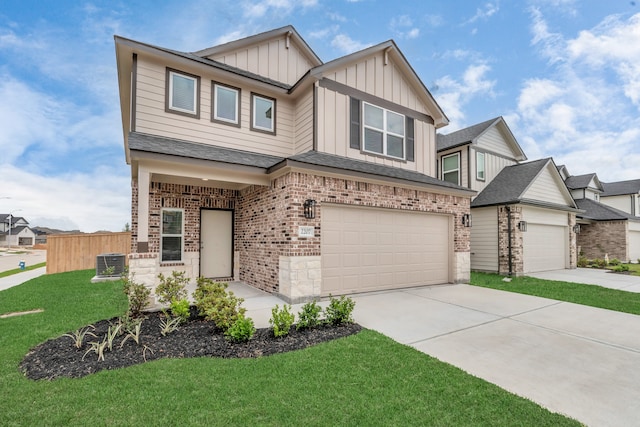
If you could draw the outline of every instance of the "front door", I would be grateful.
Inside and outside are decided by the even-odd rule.
[[[200,273],[201,276],[209,278],[227,278],[233,276],[233,211],[229,210],[201,210],[201,232]]]

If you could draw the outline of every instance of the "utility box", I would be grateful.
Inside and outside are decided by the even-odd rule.
[[[108,253],[106,254],[101,254],[96,256],[96,277],[119,277],[125,272],[125,255],[117,253]]]

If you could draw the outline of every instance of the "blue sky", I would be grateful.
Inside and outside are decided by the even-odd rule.
[[[557,164],[565,164],[573,175],[595,172],[605,182],[640,178],[640,2],[623,0],[422,1],[324,0],[68,1],[0,0],[0,213],[12,212],[38,225],[93,232],[99,230],[120,231],[130,219],[130,177],[124,157],[115,65],[113,34],[177,50],[192,51],[291,24],[324,62],[392,38],[442,107],[452,123],[441,131],[447,133],[502,114],[530,160],[552,156]]]

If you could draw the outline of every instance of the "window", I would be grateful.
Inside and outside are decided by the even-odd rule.
[[[486,180],[485,179],[485,154],[477,151],[476,156],[476,179],[482,181]]]
[[[214,82],[212,82],[213,92],[213,103],[212,120],[218,122],[240,126],[240,89]]]
[[[167,84],[166,107],[166,111],[199,118],[199,87],[200,79],[199,77],[169,69],[167,69]]]
[[[363,150],[388,156],[403,159],[405,158],[405,116],[367,103],[363,103],[364,110],[363,119],[363,139],[364,143]]]
[[[252,130],[275,134],[275,99],[253,94],[252,95],[252,106],[251,111],[252,115],[251,126]]]
[[[161,261],[165,262],[170,261],[182,261],[183,239],[183,211],[180,209],[162,209],[161,240]]]
[[[442,157],[442,180],[453,183],[459,185],[460,183],[459,177],[460,173],[459,158],[460,160],[459,153],[457,153],[450,155]]]

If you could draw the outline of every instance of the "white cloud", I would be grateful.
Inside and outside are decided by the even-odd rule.
[[[499,6],[496,1],[496,3],[490,2],[486,2],[482,8],[476,8],[476,14],[465,22],[467,24],[473,23],[481,19],[485,20],[489,18],[499,11]]]
[[[403,15],[392,18],[390,24],[390,29],[394,32],[395,36],[401,39],[413,39],[418,37],[420,33],[419,28],[415,27],[413,21],[409,15]]]
[[[253,1],[245,2],[241,5],[244,17],[253,18],[260,18],[271,12],[282,14],[288,14],[292,13],[294,9],[299,8],[304,9],[317,6],[318,2],[317,0],[263,0],[261,1]]]
[[[337,34],[331,42],[331,46],[346,54],[349,54],[366,48],[370,46],[370,44],[367,44],[353,40],[348,36],[344,34]]]

